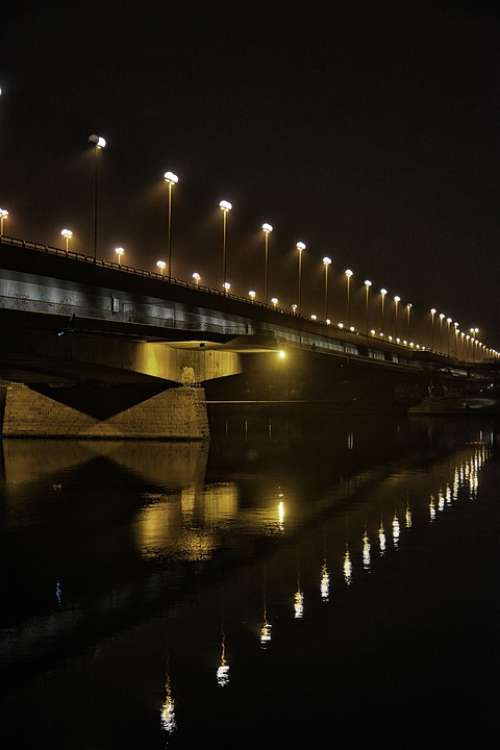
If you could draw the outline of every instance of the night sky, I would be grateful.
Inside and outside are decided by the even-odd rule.
[[[143,4],[126,2],[112,13],[91,4],[79,9],[6,10],[1,26],[0,101],[0,206],[10,209],[9,235],[61,245],[60,230],[67,225],[75,231],[75,247],[91,252],[91,155],[86,139],[93,132],[104,136],[110,145],[103,154],[100,255],[112,259],[115,245],[124,245],[128,264],[151,269],[158,258],[166,258],[166,188],[161,175],[170,168],[181,177],[175,198],[174,274],[187,279],[196,270],[210,286],[220,283],[221,217],[217,205],[222,197],[234,203],[230,221],[231,282],[236,293],[263,288],[263,242],[259,227],[265,220],[273,223],[271,292],[287,304],[296,301],[296,240],[304,240],[309,246],[304,268],[306,310],[321,313],[322,256],[334,257],[332,284],[334,317],[342,317],[340,272],[348,266],[355,271],[353,290],[367,277],[425,313],[432,305],[459,321],[463,329],[478,324],[485,342],[499,348],[498,292],[500,231],[499,221],[500,21],[484,10],[438,10],[434,14],[380,9],[327,16],[174,16],[144,11]]]

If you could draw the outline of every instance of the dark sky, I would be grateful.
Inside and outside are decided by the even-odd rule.
[[[305,278],[307,309],[321,313],[321,259],[326,253],[334,258],[332,290],[334,308],[341,304],[340,272],[350,265],[358,284],[366,278],[413,303],[423,314],[432,304],[467,327],[477,323],[489,345],[500,345],[497,306],[500,190],[499,185],[500,26],[498,18],[480,10],[438,10],[434,14],[380,9],[365,13],[354,11],[331,16],[182,16],[148,12],[143,4],[126,2],[112,13],[91,4],[81,9],[7,10],[1,26],[0,73],[0,206],[10,209],[9,234],[57,244],[62,226],[74,229],[79,247],[90,249],[91,161],[86,138],[94,131],[108,138],[109,148],[103,153],[100,255],[111,258],[116,244],[126,247],[128,263],[148,268],[166,254],[166,187],[160,179],[168,168],[180,175],[175,204],[175,273],[186,278],[196,269],[210,285],[220,281],[221,252],[219,199],[230,199],[234,207],[230,220],[231,278],[235,291],[263,290],[263,246],[257,229],[266,220],[274,224],[271,292],[287,303],[295,302],[296,270],[295,242],[302,238],[308,245]]]

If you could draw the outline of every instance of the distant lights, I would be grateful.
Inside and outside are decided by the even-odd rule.
[[[227,294],[230,291],[231,287],[231,286],[230,282],[227,282],[227,281],[223,283],[223,288]]]
[[[343,322],[340,322],[337,324],[338,328],[343,329],[344,327],[344,326]]]
[[[291,307],[293,314],[297,314],[296,313],[298,306],[298,305],[294,303],[294,304],[291,305]]]
[[[346,269],[345,271],[345,275],[349,280],[352,277],[353,273],[354,272],[350,269]]]
[[[310,318],[312,321],[316,321],[317,319],[317,315],[313,314],[311,314]]]
[[[372,286],[372,282],[369,280],[365,280],[364,283],[365,287],[368,289]]]
[[[376,335],[376,333],[375,329],[371,329],[370,332],[371,335],[374,336]]]
[[[441,321],[445,318],[445,314],[444,313],[440,313],[439,316],[439,317]]]
[[[351,332],[355,332],[355,327],[351,325],[349,328],[350,333]]]
[[[433,317],[436,314],[437,310],[435,308],[431,308],[430,312]]]
[[[399,303],[401,299],[400,296],[396,295],[395,297],[394,295],[394,301],[395,303]]]
[[[329,326],[330,324],[331,326],[331,321],[328,317],[325,322],[327,323],[325,324]]]
[[[256,297],[256,292],[254,290],[250,290],[248,293],[248,295],[252,301],[252,303],[255,299]]]
[[[286,357],[286,352],[283,350],[279,350],[277,354],[279,359],[282,360],[284,360]]]
[[[164,173],[164,181],[170,184],[171,185],[175,185],[178,183],[179,179],[177,175],[171,171],[168,171]]]
[[[383,288],[380,289],[380,295],[381,293],[382,297],[386,297],[385,296],[388,292],[387,293],[387,289]]]
[[[198,272],[194,272],[192,275],[192,277],[194,280],[197,286],[198,287],[199,287],[201,276]]]
[[[7,220],[9,216],[9,214],[8,210],[0,208],[0,235],[3,235],[4,224],[5,220]]]
[[[327,267],[332,263],[332,259],[330,257],[326,256],[325,256],[322,261],[325,266],[326,267]]]
[[[73,235],[73,232],[69,229],[66,228],[62,229],[60,234],[66,239],[71,239]]]
[[[304,242],[300,241],[296,243],[296,248],[301,252],[305,250],[306,250],[306,245]]]
[[[274,297],[272,299],[271,297],[271,302],[274,308],[276,309],[277,306],[279,301],[278,298]]]
[[[163,275],[166,268],[166,262],[162,260],[159,260],[156,262],[156,266],[159,270],[162,275]]]
[[[124,248],[122,247],[116,247],[115,249],[115,253],[118,259],[118,262],[120,266],[121,264],[121,259],[125,252]]]

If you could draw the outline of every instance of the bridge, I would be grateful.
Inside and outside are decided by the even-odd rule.
[[[484,380],[492,377],[489,365],[460,361],[411,342],[398,342],[389,336],[369,335],[295,314],[290,311],[151,272],[40,244],[3,236],[0,240],[0,315],[2,323],[0,350],[0,409],[1,429],[3,436],[106,437],[204,438],[208,430],[204,397],[267,400],[336,400],[343,391],[347,400],[359,400],[361,381],[392,397],[399,390],[421,392],[425,385],[438,379]]]

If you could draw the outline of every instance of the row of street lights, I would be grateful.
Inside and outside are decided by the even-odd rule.
[[[168,263],[163,260],[158,260],[156,265],[161,275],[168,274],[168,278],[173,278],[173,192],[180,179],[173,171],[166,171],[163,177],[168,186],[167,241]],[[94,261],[97,261],[98,245],[99,171],[101,152],[108,146],[105,138],[94,133],[88,139],[94,149],[93,220],[93,239]],[[219,205],[222,215],[222,287],[225,294],[230,294],[231,285],[227,277],[229,254],[228,231],[229,215],[233,205],[227,200],[220,200]],[[264,301],[269,300],[269,265],[270,243],[273,226],[268,222],[264,222],[261,228],[264,235]],[[302,314],[302,277],[303,255],[306,250],[306,244],[302,241],[298,241],[295,246],[298,254],[298,304],[292,304],[292,312],[298,315]],[[322,260],[324,271],[324,292],[323,313],[324,321],[329,324],[329,274],[333,259],[326,255]],[[346,286],[346,330],[354,330],[351,321],[351,281],[354,274],[349,268],[344,271]],[[365,330],[367,336],[370,331],[370,296],[373,283],[367,279],[363,282],[365,291]],[[400,296],[396,294],[393,298],[394,306],[394,338],[399,339]],[[380,288],[380,305],[381,329],[385,329],[385,313],[387,289]],[[408,302],[405,308],[408,340],[410,338],[411,324],[412,304]],[[60,232],[64,240],[67,253],[73,236],[71,229],[65,228]],[[436,308],[431,308],[431,349],[434,349]],[[9,211],[0,208],[0,236],[4,231],[4,222],[9,218]],[[120,266],[125,252],[124,247],[116,247],[115,253]],[[442,331],[445,314],[439,313],[440,331],[439,344],[442,348]],[[448,355],[450,355],[451,338],[450,334],[451,318],[446,318],[448,329]],[[198,287],[201,280],[200,273],[195,272],[191,276]],[[477,340],[478,329],[474,327],[471,331],[472,338]],[[278,298],[272,297],[271,305],[276,309],[278,305]],[[256,298],[256,292],[252,289],[248,295],[253,302]],[[458,323],[454,322],[454,326],[458,336]]]

